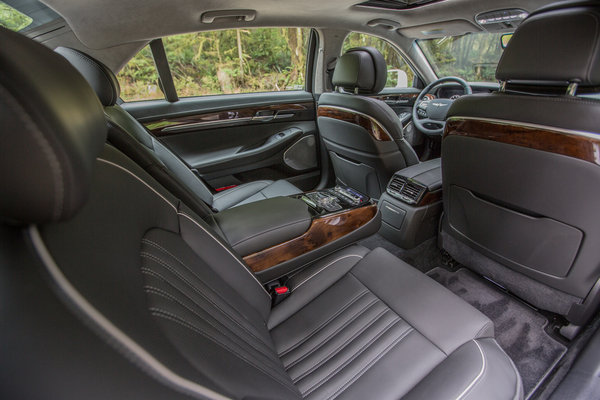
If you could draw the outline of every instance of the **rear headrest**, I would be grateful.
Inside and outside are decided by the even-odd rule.
[[[360,94],[377,94],[384,88],[387,78],[387,68],[385,60],[381,53],[376,49],[372,47],[359,47],[350,49],[343,55],[339,59],[335,67],[332,82],[334,86],[341,87],[345,90],[351,92],[356,92]]]
[[[105,142],[107,126],[100,103],[85,79],[64,59],[46,47],[16,33],[0,27],[0,143],[0,219],[11,222],[24,223],[38,223],[62,220],[73,216],[87,199],[94,162]]]
[[[105,106],[111,106],[117,103],[120,93],[120,87],[117,79],[114,73],[105,65],[101,62],[91,57],[84,53],[74,49],[63,47],[59,47],[54,50],[67,59],[84,77],[88,81],[89,85],[93,88],[101,102]]]
[[[592,2],[576,3],[561,3],[543,8],[529,16],[517,29],[500,59],[496,74],[497,79],[514,83],[535,84],[560,84],[577,83],[581,86],[600,86],[600,7]]]

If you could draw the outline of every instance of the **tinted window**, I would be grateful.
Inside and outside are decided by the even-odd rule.
[[[9,29],[22,32],[30,30],[60,18],[60,16],[43,4],[36,0],[5,0],[0,2],[0,25]]]
[[[259,28],[257,29],[235,29],[177,35],[162,39],[164,45],[177,93],[181,97],[239,93],[279,91],[304,89],[307,46],[310,30],[303,28]],[[119,75],[124,100],[141,100],[163,97],[158,86],[158,78],[149,48],[145,48],[129,62]]]

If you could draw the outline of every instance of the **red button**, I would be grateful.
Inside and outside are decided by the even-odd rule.
[[[274,289],[276,294],[280,295],[283,294],[287,293],[289,291],[288,287],[284,286],[280,286],[282,287],[277,287]]]

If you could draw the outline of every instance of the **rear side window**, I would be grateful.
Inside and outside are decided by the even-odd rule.
[[[234,29],[186,34],[167,37],[163,39],[164,46],[178,96],[183,97],[241,93],[299,90],[304,90],[307,51],[310,29],[302,28],[258,28],[254,29]],[[146,47],[132,59],[118,75],[122,89],[122,96],[125,101],[164,98],[158,84],[158,78],[150,50]]]
[[[342,54],[348,50],[355,47],[363,47],[368,46],[373,47],[380,51],[386,60],[388,74],[385,88],[402,88],[413,87],[414,81],[414,72],[406,62],[398,51],[388,42],[380,38],[373,36],[356,32],[351,32],[344,40],[342,48]]]

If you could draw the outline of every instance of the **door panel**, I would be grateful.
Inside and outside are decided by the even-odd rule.
[[[220,187],[234,185],[258,179],[287,179],[305,190],[312,189],[318,182],[320,175],[318,162],[298,163],[290,162],[290,155],[295,155],[300,141],[303,158],[317,160],[319,142],[315,119],[315,104],[311,93],[298,91],[268,93],[213,96],[186,98],[174,103],[163,101],[152,101],[123,104],[124,108],[149,129],[159,140],[182,158],[186,163],[216,189]],[[304,143],[313,143],[308,148]],[[288,152],[292,146],[297,147]]]

